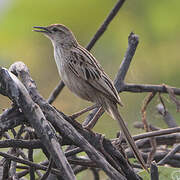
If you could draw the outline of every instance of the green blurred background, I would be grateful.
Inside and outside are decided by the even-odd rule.
[[[80,43],[85,47],[117,1],[113,0],[45,0],[33,0],[29,1],[21,0],[0,0],[0,65],[8,68],[14,61],[23,61],[29,68],[33,78],[36,82],[39,90],[42,95],[47,98],[60,79],[58,75],[53,57],[53,49],[49,40],[40,34],[31,31],[33,26],[44,26],[55,23],[61,23],[71,28]],[[127,46],[127,38],[131,30],[140,36],[140,42],[126,78],[126,82],[141,83],[160,84],[164,83],[174,86],[180,87],[179,75],[180,59],[179,47],[180,45],[180,38],[179,34],[180,26],[180,1],[174,0],[170,1],[166,0],[162,1],[151,0],[151,1],[136,0],[130,1],[127,0],[118,14],[112,22],[105,33],[92,49],[92,52],[113,80],[125,53]],[[141,121],[140,110],[144,97],[148,94],[144,93],[142,94],[126,93],[124,92],[120,95],[125,106],[120,110],[128,124],[129,128],[134,135],[140,131],[133,128],[133,121]],[[67,114],[71,114],[91,104],[78,98],[65,88],[53,105]],[[115,137],[118,130],[117,123],[105,114],[100,120],[94,130],[104,134],[110,138]],[[147,116],[150,123],[163,127],[166,127],[156,111],[155,106],[159,101],[155,98],[148,108]],[[168,96],[164,96],[166,104],[172,114],[178,119],[175,107],[168,98]],[[0,95],[0,109],[10,106],[10,101],[6,98]],[[81,122],[85,116],[79,119]]]

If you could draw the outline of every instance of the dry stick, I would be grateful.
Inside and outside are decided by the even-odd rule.
[[[40,140],[26,140],[16,139],[18,140],[14,139],[7,139],[9,140],[4,140],[0,141],[0,148],[6,148],[10,147],[17,148],[21,148],[30,149],[28,148],[37,149],[42,148],[43,146]]]
[[[6,132],[8,130],[18,126],[22,124],[22,122],[25,123],[28,121],[25,119],[22,121],[19,120],[23,117],[24,119],[24,117],[23,113],[19,114],[19,108],[15,107],[11,107],[13,108],[7,109],[4,111],[3,112],[0,116],[0,136],[4,135],[8,137],[5,138],[10,139],[10,137],[8,138],[9,134],[8,136],[7,133],[3,133]],[[8,118],[7,120],[7,116],[9,117],[13,117],[13,121],[12,118]],[[1,88],[0,91],[0,93],[2,93],[4,92],[1,92]]]
[[[96,108],[99,107],[97,104],[95,104],[82,110],[78,112],[77,112],[70,116],[70,118],[71,118],[75,119],[83,114]]]
[[[53,161],[51,157],[47,170],[40,180],[46,180],[48,177],[50,173],[53,166]]]
[[[156,142],[157,146],[163,145],[167,145],[174,146],[172,145],[176,144],[180,143],[180,133],[173,133],[175,134],[171,134],[159,136],[156,137]],[[144,138],[146,139],[143,139],[136,141],[136,144],[139,149],[150,148],[151,148],[151,145],[149,141],[149,138]]]
[[[165,111],[163,112],[165,115],[166,111],[166,107],[163,99],[160,92],[158,93],[159,99],[163,107],[162,109]]]
[[[12,179],[18,179],[16,172],[16,170],[17,162],[12,161],[11,163],[11,167],[10,172]],[[23,123],[16,134],[16,131],[13,129],[14,130],[13,135],[14,135],[14,139],[18,139],[21,138],[21,134],[23,133],[24,126]],[[17,155],[18,157],[21,153],[22,155],[21,151],[22,152],[19,148],[12,147],[12,151],[14,151]],[[34,180],[35,180],[35,176],[34,179],[32,178],[30,179]]]
[[[137,135],[133,136],[133,138],[135,141],[141,139],[152,137],[164,135],[175,133],[180,132],[180,127],[176,127],[174,128],[169,128],[156,131],[155,131],[144,133]]]
[[[162,104],[158,104],[156,107],[156,108],[158,112],[162,117],[164,121],[167,125],[169,128],[176,127],[178,126],[174,118],[171,114],[166,108],[165,110]]]
[[[29,172],[29,170],[23,170],[25,171],[18,172],[17,175],[18,178],[22,178],[22,177],[27,175]]]
[[[42,170],[46,171],[47,169],[47,167],[36,163],[30,162],[32,161],[25,160],[9,154],[2,152],[0,152],[0,156],[2,156],[6,158],[7,159],[20,163],[33,167],[36,169]],[[58,170],[53,168],[51,172],[54,174],[59,175],[61,174],[61,171]]]
[[[151,131],[148,124],[146,116],[146,110],[149,104],[155,96],[156,94],[156,92],[154,92],[150,93],[145,99],[141,110],[142,117],[142,121],[144,125],[144,130],[145,128],[146,132],[150,132]],[[152,161],[155,154],[157,145],[156,146],[156,141],[154,137],[151,137],[150,139],[150,143],[152,147],[152,149],[148,156],[147,162],[149,166],[151,164],[151,160]]]
[[[3,137],[10,140],[11,138],[11,137],[7,132],[3,132],[2,137]],[[0,120],[1,120],[1,119],[0,118]]]
[[[103,145],[106,151],[111,155],[118,165],[123,171],[126,174],[127,180],[128,178],[133,179],[139,179],[135,176],[137,176],[127,161],[119,151],[115,148],[114,147],[110,141],[110,140],[104,138]],[[82,128],[82,127],[78,122],[71,119],[61,113],[60,113],[66,120],[67,121],[75,127],[83,137],[87,139],[97,150],[101,151],[102,150],[98,147],[99,143],[99,135],[92,132],[93,131],[88,131]],[[43,100],[40,105],[43,110],[44,108],[44,111],[43,111],[47,118],[52,123],[54,127],[57,127],[57,132],[62,133],[64,133],[63,132],[62,128],[59,129],[56,125],[56,123],[51,121],[53,120],[52,119],[56,118],[57,115],[54,111],[52,114],[50,114],[49,109],[49,105]],[[35,101],[39,101],[40,99],[38,92],[35,90],[35,93],[33,89],[34,88],[35,88],[35,85],[31,84],[33,81],[31,78],[29,82],[29,80],[26,80],[27,88],[29,89],[30,93]],[[62,144],[74,144],[73,142],[69,140],[67,136],[65,135],[62,140]],[[7,117],[3,120],[5,121],[6,120],[9,122],[14,121],[12,120],[15,118],[13,118],[10,113],[10,118],[8,114],[7,113]],[[22,117],[18,119],[21,123],[24,122],[25,117],[23,117],[21,116]],[[16,116],[19,117],[20,117],[21,114],[19,111],[19,116],[17,113]],[[25,79],[29,79],[26,77],[25,75]],[[58,118],[59,119],[58,122],[61,120]],[[24,146],[22,145],[21,145],[22,147]],[[9,128],[11,127],[10,125]],[[28,86],[29,84],[29,88]]]
[[[149,129],[148,123],[146,117],[146,110],[148,106],[148,105],[154,97],[155,97],[156,93],[150,93],[145,99],[143,105],[141,109],[142,119],[143,125],[144,123],[144,128],[146,131],[147,132],[148,132],[150,131],[150,127]]]
[[[165,163],[173,167],[178,167],[179,169],[180,165],[180,155],[173,155],[170,160],[169,160]],[[161,149],[160,151],[156,151],[156,153],[154,157],[154,160],[158,162],[159,161],[165,157],[168,153],[167,150],[162,151]],[[148,158],[149,149],[146,149],[146,153],[142,153],[143,158],[146,159]],[[133,158],[134,156],[132,152],[128,151],[127,150],[127,154],[128,158]]]
[[[17,163],[12,161],[10,165],[11,165],[9,173],[11,178],[13,179],[17,179],[16,171],[16,167]],[[19,155],[19,151],[18,153],[19,149],[17,148],[12,147],[8,152],[11,154],[15,155],[15,153],[18,157]],[[15,130],[16,129],[12,129],[11,131],[14,137],[14,138],[18,139],[19,138],[19,134],[18,136]],[[21,132],[22,127],[21,127],[18,132],[18,134],[20,130]]]
[[[42,142],[46,147],[49,153],[51,154],[54,161],[56,165],[62,172],[62,177],[71,180],[76,179],[76,178],[71,168],[71,167],[64,156],[64,154],[59,143],[58,142],[55,132],[50,125],[46,119],[44,115],[38,105],[34,103],[25,87],[24,86],[15,75],[11,73],[7,70],[5,68],[1,68],[0,71],[0,77],[1,90],[7,93],[8,97],[19,106],[28,120],[31,125],[35,130],[35,131]]]
[[[103,108],[101,107],[97,108],[96,108],[91,112],[89,114],[85,120],[82,124],[83,127],[87,129],[92,129],[94,127],[98,120],[103,114],[105,112]]]
[[[87,169],[88,169],[88,167],[82,166],[75,166],[74,170],[73,168],[75,175]]]
[[[16,139],[20,139],[22,134],[23,133],[25,128],[24,124],[23,123],[18,131],[17,136],[16,134]]]
[[[158,162],[158,165],[162,165],[166,164],[166,162],[170,160],[172,157],[174,155],[178,152],[180,151],[180,145],[178,145],[174,147],[162,160]]]
[[[168,126],[169,128],[176,127],[178,126],[174,118],[173,117],[168,111],[165,105],[163,98],[162,98],[160,93],[159,92],[159,97],[161,104],[158,104],[156,107],[156,108],[158,112],[163,118],[163,119]]]
[[[89,52],[95,44],[100,38],[103,34],[107,28],[110,23],[117,14],[120,9],[124,3],[126,1],[124,0],[119,0],[109,14],[103,23],[97,31],[96,33],[89,43],[86,47],[86,48]],[[52,104],[53,102],[57,97],[65,85],[64,84],[62,80],[60,82],[52,92],[49,98],[48,99],[48,103]]]
[[[68,158],[68,160],[70,163],[71,164],[79,165],[84,166],[98,168],[98,167],[94,161],[93,163],[93,161],[88,159],[87,157],[86,159],[84,158],[77,157],[73,159],[72,158]]]
[[[93,168],[90,168],[90,170],[91,170],[94,177],[94,180],[100,180],[99,174],[97,169]]]
[[[2,177],[1,175],[2,179],[3,180],[9,179],[9,172],[11,164],[11,160],[5,158],[4,162],[3,163],[3,174]]]
[[[35,180],[35,169],[32,167],[31,166],[29,170],[30,178],[31,180]],[[31,147],[28,151],[28,160],[32,162],[33,162],[33,150]],[[33,134],[31,133],[29,133],[30,139],[33,139]]]
[[[65,152],[65,156],[68,157],[68,156],[72,156],[83,151],[81,148],[77,147],[77,148],[72,149]]]
[[[165,122],[168,126],[169,127],[176,127],[178,126],[174,118],[173,117],[168,111],[165,106],[165,104],[162,97],[161,96],[159,92],[159,96],[161,103],[158,107],[157,105],[158,111],[161,115],[162,115]],[[158,162],[158,165],[162,165],[169,161],[174,154],[179,151],[180,147],[178,144],[177,146],[176,146],[162,159]],[[166,90],[167,88],[169,93],[170,99],[172,95],[174,97],[175,97],[174,93],[172,91],[169,87],[166,86]],[[177,106],[178,108],[178,105]]]
[[[157,141],[158,145],[164,144],[171,145],[175,144],[180,142],[180,138],[178,133],[175,132],[180,132],[180,128],[171,128],[169,129],[165,129],[153,132],[147,133],[141,134],[143,135],[138,135],[134,136],[135,141],[136,140],[146,138],[153,136],[159,136],[161,137],[157,137]],[[30,141],[24,140],[3,140],[5,141],[0,141],[0,148],[7,147],[16,147],[25,148],[29,148],[28,144],[34,148],[41,148],[41,144],[39,140],[34,140]],[[142,144],[140,141],[140,146],[138,141],[137,143],[138,147],[149,147],[148,142],[149,144],[148,140],[144,140],[146,141]],[[163,134],[168,134],[170,133],[175,133],[177,134],[173,134],[167,135],[166,136]],[[165,136],[160,136],[163,135]],[[22,120],[21,121],[22,123]]]
[[[155,92],[168,93],[168,92],[164,85],[153,85],[147,84],[149,85],[143,84],[136,84],[130,83],[126,83],[122,86],[121,91],[133,92],[134,93],[150,92]],[[169,87],[173,90],[174,94],[179,95],[180,95],[180,88],[173,87],[167,86]]]
[[[106,152],[103,146],[103,140],[104,140],[103,136],[101,136],[100,143],[101,151],[108,160],[109,158],[109,162],[110,160],[112,165],[113,164],[116,168],[117,169],[123,174],[122,170],[120,168],[116,163],[109,153]]]
[[[180,102],[176,97],[174,92],[173,89],[170,89],[172,88],[167,85],[164,85],[164,86],[167,90],[168,93],[171,100],[176,104],[177,112],[180,112]]]
[[[139,129],[143,129],[144,131],[144,124],[141,122],[136,122],[132,125],[136,128]],[[151,124],[148,124],[151,131],[154,131],[162,129]]]
[[[17,163],[12,161],[11,164],[10,175],[13,180],[18,180],[18,178],[16,172]]]
[[[17,163],[12,161],[11,161],[10,165],[9,176],[10,177],[15,179],[16,177],[16,167]],[[9,150],[10,155],[11,154],[18,155],[17,150],[18,149],[12,148]]]
[[[22,169],[29,170],[29,167],[24,165],[17,165],[17,167],[16,165],[17,169]]]
[[[96,42],[102,35],[105,31],[110,23],[117,14],[120,9],[125,1],[126,0],[119,0],[109,14],[105,20],[96,33],[90,42],[87,46],[86,48],[89,52],[90,51]]]
[[[46,102],[37,91],[36,85],[32,79],[29,74],[28,68],[26,67],[24,63],[20,62],[17,62],[12,65],[11,65],[10,69],[16,74],[18,74],[20,78],[21,77],[23,84],[24,84],[31,95],[33,99],[41,108],[46,115],[46,117],[52,124],[56,124],[56,128],[60,129],[60,132],[65,134],[66,137],[72,140],[72,142],[83,149],[86,152],[90,159],[97,163],[98,166],[101,167],[108,176],[115,180],[118,179],[126,179],[126,178],[122,176],[119,172],[108,163],[102,155],[101,153],[100,153],[91,145],[89,143],[84,137],[79,134],[73,126],[64,119],[63,115],[57,112],[57,110]]]
[[[49,104],[52,104],[57,97],[60,93],[64,87],[65,85],[63,81],[61,80],[59,83],[51,93],[47,101]]]
[[[120,67],[116,76],[114,82],[115,87],[118,92],[121,92],[121,89],[124,85],[124,80],[127,73],[132,59],[135,53],[137,46],[139,42],[139,37],[133,33],[130,33],[129,37],[128,38],[128,47],[126,51],[125,55],[121,63]],[[90,123],[93,118],[94,123],[93,125],[92,123],[92,127],[94,126],[96,122],[94,121],[94,117],[99,110],[99,108],[96,108],[88,115],[86,119],[83,123],[84,127],[85,126]],[[96,121],[99,119],[104,112],[104,110],[100,110],[102,111],[99,113]]]
[[[174,127],[176,128],[171,128],[163,129],[155,131],[144,133],[138,135],[134,135],[133,138],[135,141],[142,139],[149,138],[149,137],[153,137],[165,135],[169,135],[175,133],[179,133],[180,131],[180,127]],[[115,138],[117,139],[113,139],[110,141],[116,141],[120,138]],[[124,138],[122,142],[125,142],[125,140]]]
[[[151,164],[150,171],[151,176],[151,180],[159,180],[159,177],[158,168],[155,161],[154,160]]]

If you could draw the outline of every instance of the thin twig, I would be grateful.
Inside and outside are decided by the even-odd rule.
[[[133,125],[134,127],[140,129],[144,129],[144,124],[141,122],[135,122]],[[161,128],[155,126],[151,124],[147,124],[149,125],[149,129],[152,131],[160,130]]]
[[[46,180],[49,175],[51,171],[51,169],[53,166],[53,162],[52,157],[49,162],[49,164],[47,170],[43,176],[42,176],[40,180]]]
[[[83,151],[81,148],[77,147],[76,148],[66,151],[65,154],[66,157],[72,156]]]
[[[164,107],[162,104],[158,104],[156,107],[156,108],[158,112],[162,117],[164,121],[167,125],[169,128],[177,127],[178,126],[174,118],[168,110],[167,107],[165,110]]]
[[[30,177],[31,180],[35,180],[35,169],[33,167],[29,167],[29,171]],[[33,150],[31,147],[28,151],[28,160],[32,162],[33,162]],[[30,139],[33,139],[33,134],[31,133],[29,133],[30,137]]]
[[[144,101],[141,109],[142,121],[143,122],[145,131],[148,132],[150,131],[150,128],[149,128],[146,116],[146,110],[148,106],[148,105],[152,100],[155,96],[157,94],[155,93],[150,93],[145,99]]]
[[[120,65],[120,67],[114,81],[114,84],[118,92],[122,91],[121,90],[121,86],[123,86],[125,78],[130,66],[132,60],[135,54],[136,50],[137,47],[139,43],[139,39],[138,35],[134,34],[135,33],[131,32],[128,37],[128,47],[125,54],[123,59]]]
[[[65,85],[63,81],[61,80],[59,83],[54,89],[51,93],[47,101],[49,104],[52,104],[57,97],[64,87]]]
[[[10,155],[6,153],[0,152],[0,156],[2,156],[10,160],[20,163],[33,167],[36,169],[38,169],[46,171],[47,169],[47,167],[36,163],[34,163],[30,161],[22,159],[12,155]],[[62,173],[58,170],[54,169],[52,169],[52,173],[57,174],[55,175],[59,175]]]
[[[180,151],[180,145],[178,145],[172,149],[162,160],[158,162],[158,166],[159,165],[167,164],[165,163],[175,154]]]
[[[165,89],[164,85],[159,85],[143,84],[137,84],[129,83],[125,83],[122,87],[121,92],[124,91],[136,93],[149,92],[153,92],[168,93],[166,87]],[[179,95],[180,95],[180,88],[173,87],[169,87],[173,90],[174,94]]]
[[[120,9],[124,3],[126,1],[124,0],[119,0],[109,14],[105,20],[96,33],[88,45],[87,45],[86,49],[89,51],[90,51],[96,42],[103,34],[107,28],[110,23],[117,14]]]
[[[170,134],[180,132],[180,127],[177,127],[173,128],[164,129],[156,131],[155,131],[144,133],[137,135],[133,136],[133,138],[135,141],[140,139],[144,139],[145,138],[158,136]]]
[[[9,159],[5,159],[3,163],[3,173],[2,180],[7,180],[9,177],[9,172],[11,164],[11,160]]]
[[[77,166],[73,169],[74,171],[75,176],[76,175],[81,172],[89,168],[86,166]]]
[[[146,110],[149,104],[155,96],[156,94],[156,92],[153,92],[149,94],[145,99],[143,105],[141,109],[142,119],[143,125],[144,123],[144,129],[147,131],[145,132],[150,132],[151,130],[150,131],[149,125],[147,121],[146,114]],[[152,161],[156,151],[156,146],[157,148],[155,137],[151,137],[150,139],[150,143],[152,148],[151,152],[150,152],[147,160],[147,164],[149,165],[151,164],[151,160]]]
[[[94,168],[90,168],[90,170],[91,170],[94,177],[94,180],[100,180],[99,174],[98,170]]]
[[[158,168],[155,161],[154,160],[151,164],[150,171],[151,176],[151,180],[159,180],[159,177]]]
[[[72,119],[76,119],[77,118],[83,114],[96,108],[99,107],[97,104],[95,104],[82,110],[78,112],[77,112],[70,116]]]
[[[169,128],[176,127],[178,126],[174,118],[171,114],[172,113],[169,113],[167,108],[166,107],[163,99],[160,93],[159,94],[159,98],[161,103],[156,106],[156,108],[158,112],[163,118],[163,119],[168,126]]]
[[[180,102],[175,95],[175,94],[172,88],[167,85],[164,85],[164,86],[166,89],[168,93],[170,98],[176,105],[177,112],[180,112]]]
[[[22,178],[22,177],[27,175],[29,172],[29,170],[23,170],[25,171],[18,172],[17,175],[18,178]]]
[[[174,127],[176,128],[171,128],[163,129],[155,131],[145,133],[137,134],[139,135],[134,135],[133,138],[135,141],[142,139],[148,138],[150,137],[154,137],[164,135],[168,135],[174,133],[179,133],[180,131],[180,127]],[[117,141],[118,139],[117,137],[116,139],[112,139],[112,141]],[[125,142],[125,140],[122,141]]]
[[[72,164],[84,166],[96,168],[98,168],[98,165],[97,167],[96,163],[93,162],[93,161],[86,157],[80,158],[82,157],[77,157],[75,158],[71,159],[73,158],[68,158],[69,163]]]

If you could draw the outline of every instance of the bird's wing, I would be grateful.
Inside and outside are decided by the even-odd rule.
[[[71,51],[72,55],[69,57],[74,57],[68,61],[69,63],[69,68],[79,77],[85,80],[86,82],[97,90],[104,94],[106,97],[119,104],[122,105],[120,98],[112,82],[108,76],[106,74],[100,65],[90,52],[85,49],[82,47],[78,46],[78,47],[72,49]]]

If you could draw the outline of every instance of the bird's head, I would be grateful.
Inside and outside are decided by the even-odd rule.
[[[58,44],[64,46],[62,45],[67,46],[76,46],[77,44],[77,42],[71,30],[69,29],[65,26],[61,24],[52,24],[54,25],[46,26],[47,27],[38,26],[32,27],[36,29],[32,30],[36,32],[40,32],[42,33],[51,40],[53,44],[57,45]]]

